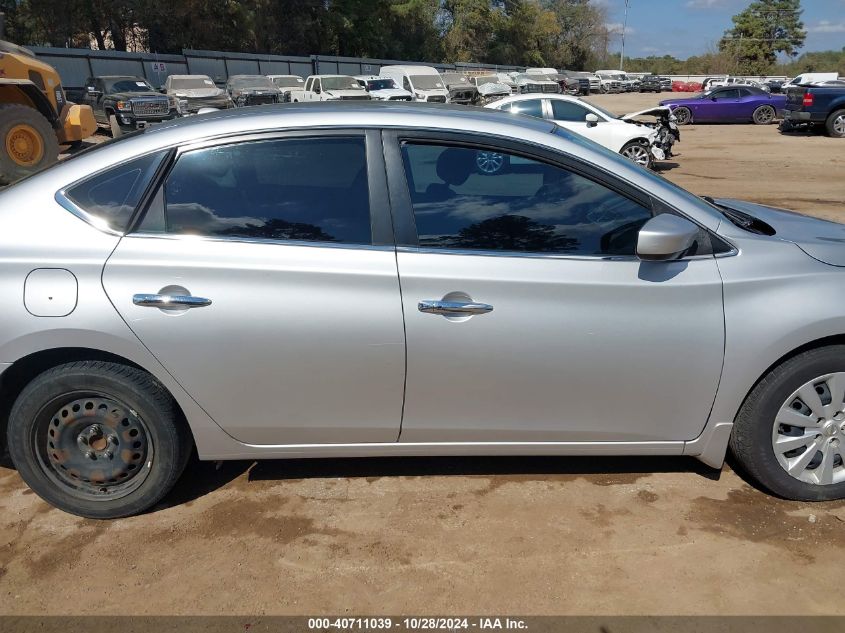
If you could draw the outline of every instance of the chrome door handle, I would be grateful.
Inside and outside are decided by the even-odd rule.
[[[144,307],[169,308],[177,308],[182,309],[204,307],[211,305],[212,303],[211,299],[189,295],[172,295],[150,294],[134,294],[133,299],[134,305]]]
[[[485,314],[493,311],[493,306],[488,304],[471,302],[460,302],[436,300],[423,300],[418,303],[418,310],[423,313],[445,315],[468,315]]]

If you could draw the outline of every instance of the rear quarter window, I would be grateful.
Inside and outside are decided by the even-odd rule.
[[[129,222],[142,197],[166,153],[162,151],[144,156],[121,164],[106,170],[71,186],[64,191],[64,196],[88,215],[114,231],[123,232],[127,230]]]

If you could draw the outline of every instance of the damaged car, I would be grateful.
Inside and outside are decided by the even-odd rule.
[[[245,75],[230,75],[226,85],[227,92],[237,107],[278,103],[280,99],[280,92],[268,77],[263,75]]]
[[[183,114],[196,114],[203,108],[226,109],[234,107],[234,103],[226,91],[216,86],[212,79],[205,75],[169,75],[165,83],[164,91],[168,96],[176,98],[179,102],[180,108]]]
[[[485,105],[497,100],[512,95],[512,90],[511,86],[503,82],[498,75],[484,75],[472,77],[471,81],[478,92],[478,105]]]
[[[652,142],[651,149],[652,156],[657,160],[665,160],[674,156],[672,149],[675,143],[680,141],[680,132],[676,120],[670,108],[663,106],[653,108],[624,115],[619,117],[622,121],[651,128],[655,131],[656,135]],[[642,120],[647,116],[649,120]]]
[[[547,119],[566,129],[577,133],[625,157],[643,167],[648,168],[652,166],[655,155],[652,151],[653,144],[657,138],[658,132],[650,127],[625,120],[579,98],[565,95],[554,94],[552,95],[521,95],[511,96],[486,106],[488,108]]]
[[[446,87],[449,92],[448,102],[463,105],[474,105],[478,100],[478,90],[472,83],[467,76],[456,72],[443,72],[441,76]]]
[[[409,91],[399,87],[394,79],[390,77],[374,76],[356,76],[355,79],[369,94],[372,100],[391,101],[413,101],[413,94]]]
[[[521,73],[514,78],[519,94],[538,93],[556,94],[561,92],[560,86],[557,82],[547,78],[544,75]]]

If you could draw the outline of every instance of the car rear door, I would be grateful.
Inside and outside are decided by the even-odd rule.
[[[109,298],[139,339],[221,427],[238,440],[251,444],[310,444],[396,441],[399,430],[403,394],[405,357],[403,319],[386,192],[381,146],[377,133],[347,130],[220,139],[180,148],[141,222],[121,241],[106,265],[102,279]]]
[[[677,262],[640,262],[634,254],[638,228],[659,210],[645,193],[565,157],[497,139],[462,134],[407,132],[387,133],[387,155],[407,341],[406,395],[400,442],[621,442],[690,440],[699,435],[706,422],[720,376],[724,343],[721,280],[704,231],[698,254]],[[494,151],[508,156],[510,168],[483,175],[475,168],[477,153]]]

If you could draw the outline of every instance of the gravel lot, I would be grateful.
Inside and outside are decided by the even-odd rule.
[[[756,490],[729,468],[717,473],[690,459],[551,458],[393,459],[223,463],[195,463],[166,504],[148,515],[111,522],[83,520],[50,508],[24,487],[14,470],[0,466],[0,614],[440,614],[845,614],[841,594],[824,579],[840,578],[845,564],[845,503],[810,504],[781,501]],[[699,194],[740,197],[834,219],[845,213],[845,141],[810,135],[782,136],[774,126],[685,126],[677,160],[662,167],[663,175]],[[594,101],[621,114],[655,104],[656,95],[599,95]]]

